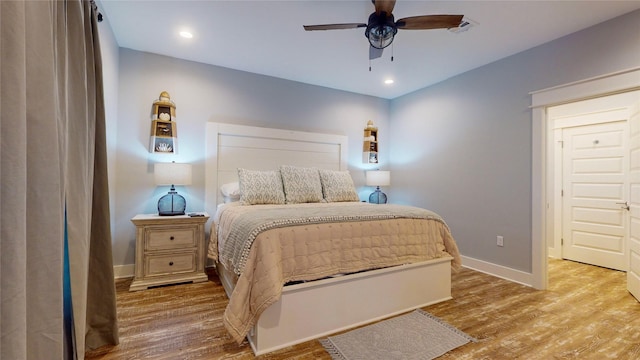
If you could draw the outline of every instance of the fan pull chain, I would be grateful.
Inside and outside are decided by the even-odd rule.
[[[369,59],[369,72],[371,72],[371,59]]]
[[[395,61],[394,60],[394,45],[392,42],[391,47],[391,62]]]

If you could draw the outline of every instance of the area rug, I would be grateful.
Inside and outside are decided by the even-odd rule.
[[[320,340],[321,343],[334,360],[349,360],[364,359],[371,360],[382,359],[386,360],[397,359],[409,360],[413,359],[428,360],[438,357],[460,346],[477,340],[440,319],[422,310],[418,309],[410,313],[341,334]]]

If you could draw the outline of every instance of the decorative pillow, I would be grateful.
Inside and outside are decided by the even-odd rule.
[[[355,189],[353,181],[349,172],[347,171],[337,171],[320,169],[319,171],[324,197],[327,202],[338,202],[359,201],[358,195]]]
[[[293,166],[284,165],[280,167],[286,200],[286,203],[290,204],[299,203],[310,203],[321,202],[323,198],[322,188],[318,171],[318,169],[314,168],[297,167]]]
[[[225,199],[235,199],[236,201],[240,199],[241,195],[240,189],[239,186],[239,182],[234,182],[230,183],[227,183],[222,185],[220,189],[221,194],[223,195]]]
[[[241,195],[240,200],[244,205],[263,204],[285,204],[282,179],[279,171],[264,171],[250,170],[238,168],[239,183],[239,187]]]

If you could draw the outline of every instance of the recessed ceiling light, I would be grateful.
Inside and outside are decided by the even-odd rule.
[[[193,38],[193,34],[191,32],[185,31],[180,31],[179,35],[185,38]]]
[[[383,82],[388,85],[395,83],[394,82],[394,80],[392,79],[387,79]]]

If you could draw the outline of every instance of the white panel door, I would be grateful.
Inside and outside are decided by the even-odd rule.
[[[635,298],[640,300],[640,92],[636,92],[636,97],[635,106],[633,106],[629,120],[630,138],[630,167],[629,171],[630,193],[630,209],[629,216],[630,220],[629,235],[629,267],[627,273],[627,286],[628,290]]]
[[[619,270],[626,271],[628,266],[627,223],[628,180],[627,175],[629,166],[628,155],[628,125],[626,121],[619,121],[592,125],[563,128],[563,241],[562,250],[563,258]]]

